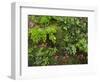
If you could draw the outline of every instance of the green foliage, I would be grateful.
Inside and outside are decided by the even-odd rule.
[[[48,16],[41,16],[40,18],[40,22],[39,20],[40,24],[48,24],[50,20],[50,17]]]
[[[69,55],[75,55],[76,53],[76,46],[72,45],[68,45],[68,47],[66,47],[66,50]]]
[[[36,44],[40,41],[45,42],[46,40],[46,34],[43,28],[31,28],[33,29],[29,29],[29,34],[31,35],[30,39],[31,38],[34,44]]]
[[[28,16],[29,23],[28,28],[28,65],[31,66],[43,66],[48,65],[69,64],[86,64],[88,59],[87,60],[88,44],[88,33],[87,35],[88,29],[87,31],[88,25],[88,18],[86,17],[71,17],[65,16],[67,17],[59,16],[35,16],[29,15],[31,16]]]
[[[83,38],[84,39],[80,39],[78,43],[76,45],[79,50],[85,52],[86,54],[87,50],[87,43],[85,39]]]
[[[33,52],[32,51],[30,55],[29,53],[29,65],[31,66],[36,65],[36,66],[40,65],[44,65],[53,64],[51,63],[52,57],[54,54],[55,52],[56,54],[57,49],[55,48],[47,48],[49,49],[43,48],[32,48],[34,49]],[[30,51],[30,50],[29,49],[29,51]],[[30,62],[31,62],[31,63],[30,64]]]
[[[29,29],[29,33],[28,31],[29,35],[31,35],[31,37],[30,37],[32,40],[34,44],[36,44],[40,42],[40,41],[45,43],[46,41],[47,33],[49,36],[49,40],[51,40],[54,44],[56,42],[56,38],[54,34],[55,32],[56,34],[56,27],[50,26],[51,27],[41,28],[37,28],[39,27],[35,28]]]

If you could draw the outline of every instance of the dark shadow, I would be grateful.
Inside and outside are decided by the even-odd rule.
[[[8,78],[13,80],[15,79],[10,76],[7,76]]]

